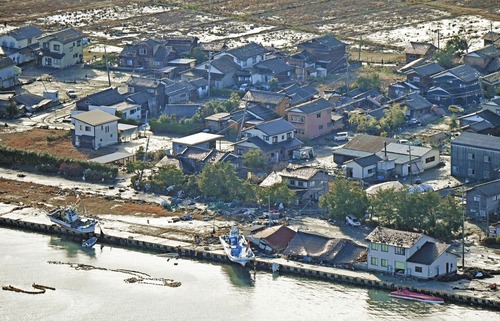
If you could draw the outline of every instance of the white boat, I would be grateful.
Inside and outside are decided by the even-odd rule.
[[[240,234],[237,228],[232,228],[229,235],[224,235],[219,237],[220,241],[224,248],[224,250],[229,259],[233,262],[241,264],[243,267],[247,263],[255,259],[255,255],[251,249],[249,243],[244,236]]]
[[[98,223],[98,221],[94,219],[80,219],[77,206],[71,205],[64,207],[58,207],[50,211],[47,215],[50,220],[51,221],[66,229],[80,233],[86,234],[95,232],[95,228]]]
[[[92,248],[96,243],[98,239],[96,239],[98,238],[94,236],[88,239],[83,241],[82,243],[82,247],[87,248]]]

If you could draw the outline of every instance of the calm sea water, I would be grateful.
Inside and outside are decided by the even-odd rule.
[[[94,251],[83,251],[77,243],[57,237],[0,228],[0,286],[11,285],[31,291],[31,283],[37,283],[57,288],[44,294],[32,295],[0,290],[0,320],[238,320],[388,320],[396,318],[402,320],[500,320],[500,313],[452,304],[436,305],[391,299],[385,291],[359,288],[313,280],[286,276],[273,277],[270,273],[258,272],[254,275],[238,266],[214,264],[183,259],[170,259],[152,254],[96,244]],[[155,278],[166,278],[182,282],[178,288],[123,282],[132,275],[109,271],[111,269],[126,269],[144,272]],[[48,261],[57,261],[88,264],[109,270],[76,270],[67,265],[48,264]]]

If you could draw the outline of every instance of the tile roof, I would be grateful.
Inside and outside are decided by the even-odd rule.
[[[382,160],[382,158],[381,158],[375,154],[371,155],[354,159],[353,162],[357,163],[358,164],[362,167],[372,166],[377,164],[378,162]]]
[[[481,73],[472,67],[466,64],[463,64],[447,70],[441,72],[430,77],[434,79],[441,76],[447,73],[451,73],[452,74],[459,79],[463,81],[468,83],[477,80],[481,75]]]
[[[445,70],[443,67],[438,64],[434,62],[430,62],[432,63],[427,63],[423,65],[418,66],[412,69],[414,70],[414,71],[423,77],[427,77],[436,74]],[[411,70],[407,72],[410,74]]]
[[[294,67],[289,65],[281,58],[275,58],[271,59],[267,59],[262,61],[254,65],[254,68],[258,68],[270,70],[272,74],[279,74],[294,70],[296,68]]]
[[[110,114],[97,109],[90,111],[81,113],[74,116],[72,117],[75,119],[90,125],[92,126],[96,126],[120,120],[118,119],[120,118]]]
[[[218,58],[213,59],[210,63],[212,67],[220,71],[221,73],[226,74],[230,73],[235,72],[241,69],[241,67],[237,64],[236,64],[232,58],[226,55],[223,56]],[[209,63],[205,63],[206,66]]]
[[[44,97],[37,95],[29,93],[23,93],[25,94],[21,94],[14,96],[14,102],[15,100],[18,104],[22,104],[26,106],[33,106],[38,104],[45,99]]]
[[[164,113],[168,115],[174,115],[178,118],[192,118],[201,107],[201,105],[197,104],[171,104],[165,106]]]
[[[284,119],[280,118],[278,119],[273,120],[265,122],[264,122],[255,126],[255,129],[262,131],[264,133],[269,136],[272,136],[289,132],[293,131],[297,128],[289,122]]]
[[[280,103],[285,99],[287,98],[287,95],[282,93],[278,93],[267,91],[255,90],[251,89],[244,95],[245,96],[241,99],[248,102],[254,102],[264,104],[272,104],[276,105]]]
[[[335,106],[330,102],[328,101],[323,98],[320,98],[315,100],[303,103],[294,107],[290,109],[290,111],[295,112],[301,112],[307,114],[313,114],[327,109],[331,109]]]
[[[306,48],[313,47],[319,47],[325,50],[331,50],[335,48],[345,46],[346,44],[341,41],[340,41],[333,36],[331,35],[324,35],[324,36],[316,38],[314,38],[305,42],[299,44],[298,47],[302,47]]]
[[[365,238],[368,242],[385,244],[399,247],[410,248],[420,239],[425,235],[421,233],[410,232],[392,229],[387,228],[378,226]]]
[[[6,58],[0,58],[0,69],[6,68],[8,67],[15,66],[15,65],[14,61],[10,58],[8,57],[4,57]]]
[[[406,106],[411,110],[416,110],[429,109],[432,105],[432,103],[430,102],[425,98],[419,94],[415,92],[412,92],[404,96],[402,104]]]
[[[154,88],[159,87],[157,86],[161,83],[158,79],[142,77],[132,76],[131,77],[127,83],[128,85],[132,86],[136,86]]]
[[[451,141],[451,147],[458,145],[471,147],[476,148],[481,148],[489,150],[493,150],[500,151],[500,137],[498,137],[487,135],[478,134],[474,133],[464,132],[463,133]]]
[[[281,118],[281,116],[272,110],[261,106],[260,105],[256,105],[254,106],[248,107],[246,110],[247,114],[249,114],[259,119],[262,119],[263,121],[267,121],[279,118]]]
[[[34,26],[24,26],[13,30],[7,33],[10,36],[14,38],[19,41],[20,40],[36,37],[37,37],[43,34],[43,31],[38,28]]]
[[[290,105],[296,105],[306,101],[310,100],[319,93],[317,89],[312,86],[308,85],[299,86],[298,84],[292,84],[279,92],[285,94],[291,97]]]
[[[141,105],[146,103],[150,100],[154,98],[155,96],[151,94],[146,91],[141,91],[128,95],[126,99],[128,101],[130,101],[138,104],[142,104]]]
[[[395,139],[384,137],[370,135],[364,134],[360,134],[362,135],[357,135],[352,138],[344,147],[344,149],[348,149],[369,152],[374,153],[383,150],[384,146],[384,142],[388,144],[396,141]]]
[[[312,179],[317,173],[323,172],[325,171],[321,169],[308,166],[299,166],[301,167],[288,166],[288,167],[284,169],[280,172],[278,174],[283,177],[290,178],[295,178],[299,179],[308,180]]]
[[[268,50],[263,46],[254,42],[250,43],[240,47],[229,50],[227,53],[241,60],[246,60],[250,58],[254,57],[258,55],[264,55]]]
[[[480,192],[482,194],[486,196],[493,196],[499,194],[500,194],[500,179],[480,184],[475,186],[468,190],[476,190]]]
[[[426,243],[409,258],[408,258],[407,262],[417,263],[419,264],[430,265],[440,256],[450,248],[450,245],[443,243],[426,242]]]
[[[89,95],[78,101],[81,102],[85,102],[89,100],[95,105],[109,106],[124,101],[125,99],[123,95],[119,93],[117,88],[108,88],[103,90]]]
[[[430,43],[416,42],[409,42],[411,43],[407,45],[405,49],[405,53],[410,54],[425,55],[428,53],[430,49],[437,49],[434,45]]]

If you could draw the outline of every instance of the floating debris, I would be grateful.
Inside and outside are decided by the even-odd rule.
[[[15,287],[11,285],[3,286],[2,289],[3,290],[16,292],[30,294],[43,294],[47,291],[45,290],[55,290],[55,288],[47,286],[37,284],[33,283],[32,286],[34,288],[38,290],[39,291],[33,291],[25,290],[18,288]]]

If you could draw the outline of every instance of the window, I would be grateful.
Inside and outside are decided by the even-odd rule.
[[[80,47],[81,45],[81,40],[78,40],[76,43],[77,47]]]
[[[304,182],[302,181],[298,181],[298,186],[300,187],[304,187]]]
[[[110,131],[110,130],[109,126],[106,126],[105,129],[105,133],[109,133]]]
[[[243,155],[243,150],[241,149],[237,149],[237,155]]]
[[[372,257],[371,260],[371,265],[378,265],[378,259],[376,257]]]
[[[381,266],[383,267],[387,267],[388,265],[388,260],[386,259],[381,259]]]
[[[381,244],[381,251],[384,252],[388,252],[388,245],[386,244]]]
[[[28,38],[27,41],[28,44],[32,44],[32,38]]]
[[[317,118],[321,118],[321,113],[317,113],[316,116]]]
[[[60,49],[60,45],[56,44],[53,45],[53,50],[55,51],[59,51]]]
[[[378,249],[378,244],[376,243],[371,243],[371,250],[373,250],[377,251]]]
[[[422,273],[422,267],[416,266],[415,268],[415,272],[418,273]]]
[[[405,248],[399,247],[395,247],[395,254],[398,255],[405,255]]]
[[[319,130],[323,130],[323,125],[319,125]]]
[[[49,43],[43,43],[43,48],[45,49],[49,49]]]
[[[277,136],[273,136],[272,139],[272,143],[277,143],[278,139],[278,137]]]
[[[263,140],[265,141],[269,141],[269,136],[265,135],[267,136],[263,136]]]
[[[490,156],[485,155],[484,158],[484,162],[489,163],[491,160]]]
[[[371,174],[375,172],[375,169],[373,168],[371,168],[366,171],[368,172],[366,173]]]
[[[474,169],[470,168],[468,168],[468,174],[469,176],[473,176],[475,173]]]
[[[153,60],[153,65],[156,66],[160,66],[160,61],[156,60],[154,62]]]
[[[291,139],[292,137],[292,133],[290,132],[288,132],[286,136],[287,136],[287,139]]]
[[[492,196],[492,201],[496,201],[497,199],[497,195],[493,195],[495,196]]]
[[[475,159],[475,155],[472,153],[468,153],[468,159],[470,160],[474,160]]]
[[[145,48],[139,48],[139,54],[142,55],[146,55],[147,53],[147,49]]]
[[[426,165],[428,163],[434,162],[435,160],[435,156],[431,156],[433,157],[426,158],[425,161]]]
[[[281,140],[284,140],[285,139],[285,135],[282,135],[281,138]]]
[[[475,197],[474,195],[474,201],[479,202],[480,202],[480,196],[476,195]]]
[[[85,126],[85,130],[86,132],[90,132],[91,131],[91,127],[89,126]]]

